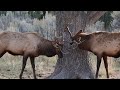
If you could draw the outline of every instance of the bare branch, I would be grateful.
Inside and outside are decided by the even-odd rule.
[[[104,15],[107,11],[91,11],[88,16],[87,23],[88,24],[94,24],[100,17]]]
[[[90,18],[98,11],[88,11],[88,18]]]

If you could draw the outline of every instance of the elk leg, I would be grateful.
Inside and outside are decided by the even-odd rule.
[[[98,78],[98,74],[101,62],[101,57],[98,57],[97,55],[97,67],[96,74],[96,78]]]
[[[107,56],[105,56],[103,57],[104,65],[106,70],[106,74],[107,78],[109,78],[108,69],[108,67]]]
[[[36,59],[34,57],[30,57],[31,65],[32,66],[34,79],[38,79],[36,78],[35,69],[35,63],[34,59]]]
[[[23,59],[22,68],[19,78],[22,79],[23,72],[25,68],[28,57],[29,56],[23,56]]]

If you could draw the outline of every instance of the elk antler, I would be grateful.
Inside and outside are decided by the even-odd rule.
[[[65,29],[65,31],[69,31],[67,32],[69,33],[71,38],[72,38],[72,33],[70,31],[68,26],[66,26]]]

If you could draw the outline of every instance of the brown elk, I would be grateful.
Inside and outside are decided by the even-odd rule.
[[[35,61],[34,63],[35,57],[38,57],[40,55],[44,55],[48,57],[52,57],[53,56],[58,55],[59,58],[62,58],[63,56],[62,51],[61,53],[62,43],[60,43],[57,39],[54,41],[52,41],[45,39],[38,34],[39,33],[25,32],[27,33],[13,32],[7,31],[5,32],[1,32],[0,35],[0,58],[7,52],[11,54],[12,55],[19,55],[23,56],[22,68],[19,78],[22,79],[23,72],[26,65],[26,63],[29,56],[30,58],[30,59],[33,71],[33,75],[36,80],[35,67]]]
[[[106,74],[107,78],[109,78],[108,69],[107,55],[108,57],[112,57],[116,58],[120,57],[120,33],[106,32],[105,31],[101,32],[95,32],[90,34],[84,33],[83,33],[81,29],[76,35],[72,36],[70,31],[69,30],[68,26],[65,30],[69,32],[72,42],[70,43],[71,45],[75,42],[77,43],[79,48],[85,50],[89,51],[93,53],[97,56],[97,67],[96,74],[96,78],[98,78],[98,74],[101,62],[102,57],[103,58],[104,64],[106,70]]]

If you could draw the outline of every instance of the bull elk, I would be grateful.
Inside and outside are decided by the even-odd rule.
[[[25,68],[26,64],[28,58],[30,58],[31,65],[33,70],[33,75],[36,80],[35,67],[35,61],[34,63],[35,57],[38,57],[40,55],[44,55],[48,57],[52,57],[53,56],[58,55],[59,58],[62,58],[63,56],[62,51],[61,53],[62,44],[56,39],[53,41],[52,41],[45,39],[42,37],[37,33],[31,32],[32,33],[28,32],[24,33],[17,32],[13,32],[8,31],[4,32],[1,32],[0,35],[0,58],[7,52],[12,55],[19,55],[23,56],[22,68],[21,72],[19,76],[20,79],[22,79],[23,72]]]
[[[82,32],[82,30],[79,31],[76,35],[72,36],[70,31],[69,30],[68,26],[65,30],[66,31],[68,31],[70,35],[71,39],[71,44],[70,42],[71,46],[75,41],[78,45],[79,49],[81,49],[86,50],[91,52],[97,56],[97,67],[96,74],[96,78],[98,78],[98,74],[101,62],[102,57],[103,58],[104,64],[106,71],[106,75],[108,79],[109,77],[108,68],[107,55],[108,57],[112,57],[116,58],[120,57],[120,34],[119,32],[117,33],[101,31],[103,32],[96,32],[89,34]]]

